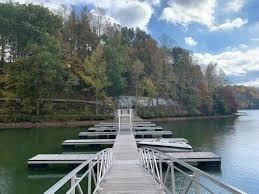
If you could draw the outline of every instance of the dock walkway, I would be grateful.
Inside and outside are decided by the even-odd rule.
[[[112,149],[113,151],[113,158],[111,167],[101,183],[99,193],[102,194],[112,193],[114,194],[118,193],[139,194],[163,194],[165,193],[161,187],[151,174],[148,173],[142,166],[140,162],[138,150],[136,142],[131,130],[131,115],[124,115],[119,114],[119,127],[118,134],[116,137],[115,142]]]
[[[137,148],[136,142],[133,135],[129,132],[122,132],[116,136],[116,140],[113,147],[113,160],[112,165],[110,171],[106,175],[103,182],[100,186],[101,190],[100,193],[124,193],[145,194],[150,194],[155,193],[153,194],[165,193],[162,189],[152,176],[146,172],[140,163]]]

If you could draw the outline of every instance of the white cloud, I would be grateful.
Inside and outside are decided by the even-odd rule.
[[[259,42],[259,38],[251,38],[250,40],[254,42]]]
[[[237,12],[241,10],[245,3],[245,0],[230,0],[232,1],[228,1],[226,4],[226,8],[227,10]]]
[[[255,78],[257,79],[250,81],[237,84],[238,85],[243,85],[253,87],[259,87],[259,78]]]
[[[224,31],[231,30],[242,27],[244,25],[248,22],[247,19],[243,19],[239,17],[232,20],[228,19],[225,23],[221,24],[216,24],[215,19],[215,10],[217,6],[217,0],[172,0],[168,2],[168,6],[164,8],[160,17],[161,20],[164,20],[170,23],[182,25],[187,26],[192,23],[197,23],[207,27],[212,31]],[[232,9],[241,9],[243,0],[236,0],[228,4]]]
[[[196,46],[198,42],[196,41],[191,37],[185,37],[185,43],[190,46]]]
[[[259,22],[254,22],[256,23],[251,24],[248,28],[249,33],[254,36],[254,35],[258,35],[259,33]]]
[[[195,22],[209,27],[213,25],[214,21],[215,20],[214,15],[216,4],[216,0],[170,0],[172,1],[168,2],[168,7],[164,8],[164,9],[160,17],[160,19],[161,19],[174,24],[178,24],[186,26],[193,22]]]
[[[239,17],[232,20],[233,21],[227,20],[225,23],[218,25],[213,26],[209,29],[212,31],[227,31],[242,27],[244,25],[248,23],[248,20],[247,19],[243,19]]]
[[[151,5],[156,6],[160,5],[160,0],[146,0],[144,1]]]
[[[64,0],[60,1],[54,0],[14,0],[15,2],[24,3],[30,3],[42,5],[49,8],[53,11],[57,11],[61,9],[61,4],[66,6],[75,5],[92,5],[95,7],[99,7],[105,9],[106,13],[111,20],[117,22],[123,26],[134,27],[138,27],[144,30],[147,30],[147,26],[151,17],[153,13],[153,7],[160,5],[160,0],[103,0]],[[0,2],[6,2],[6,0],[0,0]]]
[[[248,47],[248,45],[244,44],[239,44],[239,48],[242,49],[247,49]]]
[[[255,47],[257,48],[243,49],[239,49],[237,48],[229,51],[225,51],[221,53],[216,54],[204,53],[195,53],[194,56],[198,58],[198,62],[202,65],[206,65],[210,63],[210,62],[214,62],[218,63],[218,67],[222,69],[227,75],[235,75],[239,76],[244,75],[250,71],[259,71],[259,47]]]

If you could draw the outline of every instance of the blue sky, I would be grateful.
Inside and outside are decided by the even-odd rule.
[[[103,8],[106,12],[107,17],[112,21],[128,27],[138,27],[150,33],[158,42],[162,36],[166,36],[175,41],[174,44],[183,47],[192,51],[197,61],[201,66],[205,66],[210,62],[216,62],[221,69],[225,72],[230,82],[234,84],[242,84],[250,86],[259,86],[259,1],[255,0],[73,0],[33,0],[16,0],[21,3],[31,3],[44,5],[54,11],[60,10],[60,3],[68,6],[72,5],[80,7],[86,4],[93,12],[98,7]],[[0,2],[5,2],[5,0],[0,0]]]

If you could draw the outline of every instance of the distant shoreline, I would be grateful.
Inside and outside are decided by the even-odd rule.
[[[75,121],[59,121],[39,122],[35,123],[29,122],[9,123],[1,123],[0,121],[0,129],[7,129],[26,128],[51,128],[58,127],[56,128],[65,127],[77,127],[90,126],[96,124],[100,122],[110,122],[113,120],[111,119],[109,120],[95,120]],[[234,118],[240,116],[235,114],[230,114],[232,115],[222,115],[202,116],[189,116],[175,117],[171,117],[151,118],[143,118],[144,121],[154,121],[152,122],[161,121],[171,121],[188,120],[207,119],[211,119],[230,118]]]
[[[51,128],[70,127],[77,127],[90,126],[96,124],[100,122],[110,122],[113,120],[86,120],[84,121],[58,121],[40,122],[35,123],[29,122],[10,123],[1,123],[0,121],[0,129],[8,129],[25,128]]]
[[[157,122],[162,121],[173,121],[190,120],[198,120],[209,119],[213,119],[230,118],[235,118],[241,115],[235,114],[231,114],[229,115],[218,115],[202,116],[187,116],[171,117],[167,117],[151,118],[145,118],[142,120],[149,121],[154,121],[152,122],[159,121]]]

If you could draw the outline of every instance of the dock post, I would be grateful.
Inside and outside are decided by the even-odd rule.
[[[74,175],[71,179],[71,188],[72,186],[73,188],[76,183],[76,177]],[[75,188],[71,191],[71,194],[75,194]]]
[[[121,110],[119,109],[118,109],[118,121],[119,119],[118,128],[118,133],[120,133],[120,128],[121,122],[120,118],[121,114]]]
[[[198,182],[194,184],[196,185],[194,186],[195,188],[195,194],[200,194],[201,193],[199,183],[198,185],[199,179],[199,175],[196,173],[194,173],[194,179]]]
[[[89,194],[93,193],[91,191],[91,173],[92,169],[91,171],[92,165],[90,161],[89,163],[88,166],[89,164],[88,168],[89,172],[88,173],[88,194]]]
[[[175,180],[174,169],[174,165],[173,161],[170,161],[171,173],[171,178],[172,190],[172,194],[176,194],[175,187]]]
[[[129,113],[130,123],[130,130],[132,134],[132,109],[129,109]]]

